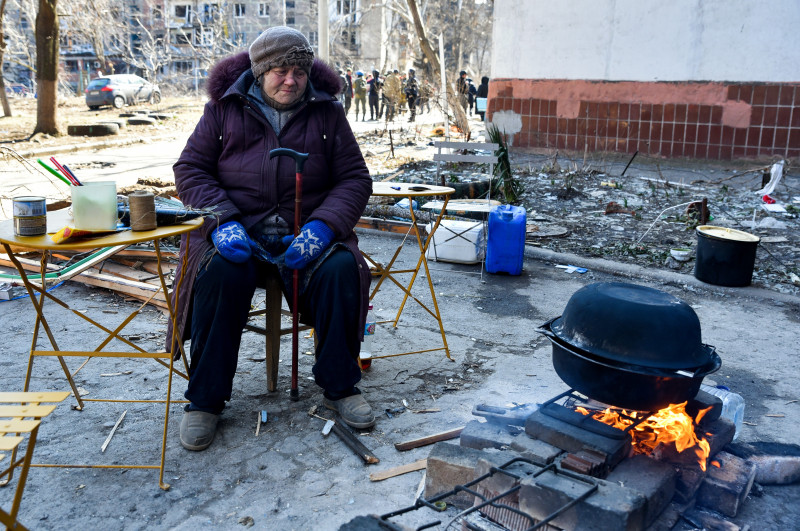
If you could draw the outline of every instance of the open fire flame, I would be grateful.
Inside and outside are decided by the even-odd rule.
[[[700,411],[694,420],[685,412],[686,401],[680,404],[672,404],[645,419],[631,430],[632,442],[635,454],[651,454],[656,447],[661,444],[668,445],[672,443],[679,453],[692,448],[698,459],[699,466],[706,471],[706,463],[710,453],[710,446],[705,438],[699,439],[695,433],[695,423],[699,423],[709,408]],[[591,415],[594,419],[622,430],[626,429],[646,413],[632,411],[606,409],[600,412],[593,412],[578,406],[575,410],[585,415]]]

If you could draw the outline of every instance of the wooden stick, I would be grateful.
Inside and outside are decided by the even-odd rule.
[[[459,437],[464,428],[463,425],[462,427],[432,435],[420,438],[399,443],[395,443],[396,450],[400,451],[404,451],[432,444],[438,442],[452,439]]]
[[[117,429],[126,415],[127,411],[126,409],[119,418],[115,424],[101,447],[101,452],[105,451]]]
[[[357,439],[355,435],[348,429],[342,426],[338,423],[334,423],[332,429],[343,442],[357,455],[367,464],[375,464],[379,462],[379,459]]]
[[[382,471],[374,473],[369,476],[370,481],[381,481],[393,477],[415,471],[425,469],[427,465],[427,459],[421,459],[411,463],[405,464]]]

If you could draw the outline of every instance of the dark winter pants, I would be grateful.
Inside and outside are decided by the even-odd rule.
[[[378,119],[380,117],[379,112],[379,99],[377,94],[370,92],[369,95],[369,105],[370,109],[371,119],[372,120]]]
[[[236,371],[241,336],[250,308],[252,296],[266,274],[278,274],[274,266],[253,259],[241,264],[234,264],[216,253],[207,265],[199,270],[193,289],[190,379],[185,396],[191,403],[187,409],[219,414],[231,396],[233,379]],[[353,394],[355,385],[362,377],[357,361],[360,348],[359,312],[360,292],[357,265],[351,253],[342,247],[334,251],[316,270],[299,301],[302,320],[314,326],[318,339],[315,364],[313,368],[316,383],[324,390],[327,397],[335,400]]]
[[[416,96],[411,95],[407,95],[407,101],[410,111],[410,115],[409,122],[415,122],[416,106]]]

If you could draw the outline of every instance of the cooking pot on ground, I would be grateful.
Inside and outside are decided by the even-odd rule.
[[[704,345],[705,355],[709,360],[705,365],[691,370],[662,368],[640,366],[608,360],[574,348],[557,337],[550,328],[552,320],[536,330],[551,339],[553,365],[558,375],[570,387],[591,398],[607,404],[622,408],[643,411],[654,411],[689,400],[696,395],[704,377],[720,368],[721,360],[712,346]]]

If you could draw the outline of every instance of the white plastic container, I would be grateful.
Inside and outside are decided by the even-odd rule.
[[[115,230],[117,223],[117,207],[116,184],[113,180],[100,182],[83,183],[84,185],[71,187],[72,209],[74,228],[88,230]]]
[[[425,255],[429,260],[470,264],[478,263],[484,259],[486,235],[484,224],[478,221],[473,222],[453,220],[443,220],[437,229]],[[429,233],[433,225],[428,224],[426,228]]]
[[[700,389],[721,399],[723,404],[721,416],[733,421],[735,425],[735,433],[733,439],[738,438],[743,421],[745,402],[742,396],[729,390],[719,387],[713,387],[705,384],[701,384]]]

